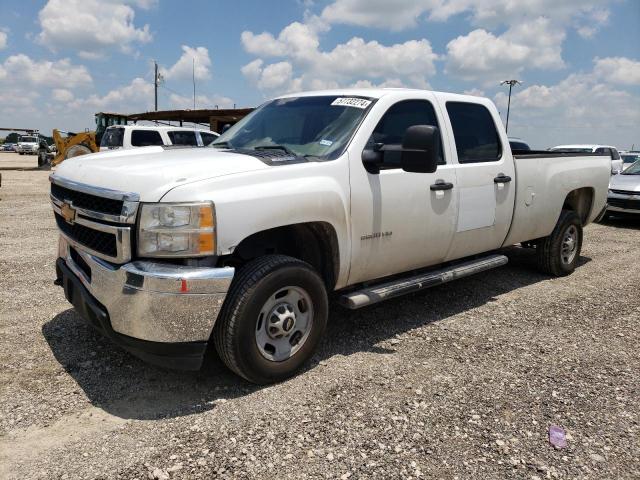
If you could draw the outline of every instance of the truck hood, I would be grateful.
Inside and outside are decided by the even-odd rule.
[[[613,189],[631,191],[636,191],[640,193],[640,175],[629,175],[619,174],[611,177],[609,188]]]
[[[59,166],[53,176],[97,187],[139,194],[141,201],[152,202],[159,201],[166,192],[179,185],[196,181],[269,168],[265,163],[251,156],[208,148],[183,148],[143,147],[124,151],[130,154],[121,154],[121,150],[85,155],[66,160]]]

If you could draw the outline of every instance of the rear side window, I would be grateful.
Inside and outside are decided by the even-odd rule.
[[[139,147],[145,146],[164,145],[160,134],[158,131],[150,130],[133,130],[131,136],[131,142],[132,146]]]
[[[217,138],[216,135],[209,133],[204,132],[200,132],[200,133],[202,140],[204,146],[207,146]]]
[[[458,157],[458,162],[462,164],[467,163],[491,162],[500,160],[502,149],[498,133],[491,115],[487,108],[479,104],[459,102],[447,102],[446,106],[452,126]]]
[[[409,127],[417,125],[428,125],[438,127],[438,123],[436,115],[432,105],[428,100],[405,100],[397,103],[391,106],[380,120],[369,139],[366,148],[373,148],[375,144],[392,145],[401,145],[406,131]],[[400,168],[401,164],[400,158],[402,153],[394,151],[385,151],[383,163],[380,167],[381,169]],[[442,152],[442,146],[441,137],[439,137],[440,143],[438,164],[445,164]]]
[[[123,146],[124,130],[123,128],[108,128],[104,133],[101,140],[100,146],[103,147],[114,148]]]
[[[196,146],[198,145],[195,131],[177,130],[179,131],[169,131],[168,135],[173,145],[181,145]]]

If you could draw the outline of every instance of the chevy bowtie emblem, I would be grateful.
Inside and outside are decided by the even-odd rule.
[[[72,224],[74,223],[76,216],[76,210],[69,203],[65,202],[61,204],[61,212],[62,216],[65,220],[67,223]]]

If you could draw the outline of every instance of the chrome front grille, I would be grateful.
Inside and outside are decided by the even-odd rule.
[[[56,222],[61,233],[67,240],[78,248],[105,260],[117,263],[125,263],[131,260],[132,237],[139,200],[137,194],[104,189],[74,182],[50,175],[51,189],[50,196]]]

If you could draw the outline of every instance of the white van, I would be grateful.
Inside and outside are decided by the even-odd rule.
[[[207,146],[216,139],[219,135],[215,132],[186,127],[170,126],[160,126],[120,125],[118,126],[111,126],[106,129],[100,142],[100,151],[125,148],[124,149],[147,146],[177,145],[196,146]]]

